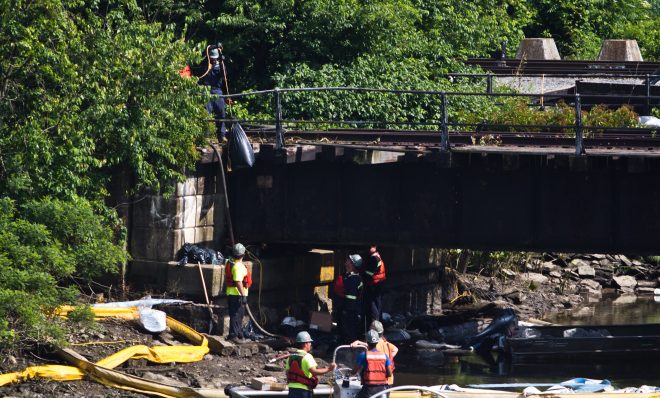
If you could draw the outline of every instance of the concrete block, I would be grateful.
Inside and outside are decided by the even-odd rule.
[[[143,227],[135,227],[133,231],[133,236],[131,240],[131,245],[130,249],[132,257],[137,260],[165,261],[169,261],[173,259],[176,252],[180,246],[175,246],[173,230]]]
[[[214,195],[196,195],[196,213],[197,215],[196,226],[200,227],[205,226],[210,226],[214,225],[214,219],[215,199]]]
[[[642,62],[643,60],[636,40],[604,40],[601,46],[601,49],[597,60],[602,61],[633,61]]]
[[[177,229],[172,232],[173,238],[173,242],[174,254],[186,243],[195,244],[195,228],[185,228],[183,229]]]
[[[149,195],[143,199],[135,202],[132,213],[133,217],[133,225],[136,227],[147,227],[167,229],[177,228],[180,221],[179,210],[183,202],[174,197],[167,199],[162,196],[156,195]]]
[[[206,175],[197,177],[196,182],[197,180],[196,193],[198,195],[211,195],[215,194],[218,190],[217,183],[217,175],[213,174]]]
[[[129,263],[127,274],[127,279],[130,285],[139,288],[153,289],[157,291],[165,291],[167,280],[167,273],[162,271],[167,268],[167,262],[148,261],[138,260],[134,260]]]
[[[197,226],[198,213],[197,212],[197,196],[183,196],[182,221],[182,228],[193,228]]]
[[[197,194],[197,177],[193,176],[188,176],[184,182],[180,182],[176,184],[175,196],[179,197],[195,195]]]
[[[168,292],[200,297],[204,297],[201,278],[197,264],[189,264],[182,266],[178,266],[176,262],[172,261],[167,264],[167,288]],[[207,290],[209,297],[218,296],[221,292],[224,276],[223,272],[224,268],[223,266],[207,264],[201,264]]]
[[[214,229],[212,225],[208,227],[199,227],[195,228],[195,237],[194,242],[195,244],[213,248],[215,246],[213,238],[214,234]]]
[[[517,59],[540,60],[560,60],[561,58],[558,52],[554,39],[550,38],[526,38],[521,41],[515,57]]]

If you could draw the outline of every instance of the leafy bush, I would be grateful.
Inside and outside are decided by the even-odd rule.
[[[500,106],[496,108],[490,107],[487,114],[473,114],[469,116],[470,122],[475,123],[482,122],[494,131],[519,132],[528,132],[532,131],[545,132],[557,132],[574,137],[575,109],[561,102],[554,106],[547,106],[541,109],[537,106],[530,106],[525,98],[510,98],[502,101]],[[629,106],[625,105],[613,110],[603,105],[599,105],[581,113],[585,137],[604,132],[604,128],[628,128],[639,127],[638,116]]]

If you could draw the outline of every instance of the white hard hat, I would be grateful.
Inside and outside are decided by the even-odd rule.
[[[377,320],[375,320],[371,323],[370,328],[370,329],[375,331],[380,335],[382,335],[384,332],[384,328],[381,322]]]
[[[245,255],[245,252],[246,250],[243,244],[239,243],[236,243],[233,247],[232,251],[234,256],[241,256]]]

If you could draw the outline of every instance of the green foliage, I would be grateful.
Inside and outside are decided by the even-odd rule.
[[[67,317],[70,322],[83,324],[90,325],[94,323],[95,317],[94,313],[89,305],[82,305],[76,307],[71,311],[67,315]]]
[[[59,286],[57,282],[75,273],[75,263],[72,257],[52,235],[45,226],[20,217],[12,200],[0,197],[0,320],[0,348],[5,348],[20,340],[31,339],[42,341],[54,341],[62,338],[62,332],[47,314],[46,310],[51,309],[60,304],[70,302],[76,297],[76,290]]]
[[[492,130],[497,131],[520,132],[536,131],[545,132],[557,132],[569,135],[574,135],[575,109],[561,102],[554,106],[547,106],[542,109],[538,106],[530,107],[526,98],[509,98],[501,101],[500,106],[487,108],[487,112],[471,113],[468,118],[472,124],[481,121],[488,125],[493,125]],[[638,116],[628,105],[613,110],[599,104],[588,111],[582,111],[582,117],[585,136],[604,132],[604,127],[615,128],[628,128],[639,127]],[[531,128],[527,126],[545,126]]]
[[[30,221],[45,226],[53,237],[62,244],[62,249],[70,254],[76,270],[76,274],[89,279],[100,276],[104,273],[116,273],[119,265],[127,260],[127,255],[121,247],[113,243],[115,241],[111,227],[102,223],[102,219],[96,214],[88,202],[79,198],[74,198],[66,202],[62,201],[47,199],[37,202],[30,202],[24,206],[24,214]]]
[[[344,120],[386,121],[387,123],[372,123],[376,127],[426,129],[437,130],[442,111],[441,98],[438,94],[421,94],[330,91],[319,92],[284,93],[282,103],[286,118],[300,118],[308,120]],[[454,84],[444,78],[437,76],[438,71],[421,60],[409,58],[390,61],[374,56],[361,56],[352,64],[344,67],[336,65],[325,65],[316,71],[305,64],[296,65],[285,74],[279,74],[275,76],[278,85],[284,87],[376,87],[395,90],[453,91],[472,91],[473,85],[469,83]],[[468,107],[485,107],[486,97],[451,97],[449,104],[449,112],[456,117],[455,121],[460,121],[460,114],[452,110]],[[430,124],[421,126],[409,124],[423,122]]]
[[[115,210],[107,205],[110,185],[123,178],[131,189],[112,193],[128,197],[139,190],[167,191],[173,189],[171,180],[183,179],[183,169],[194,166],[197,154],[194,146],[204,141],[206,128],[205,90],[193,80],[181,79],[178,72],[195,54],[194,45],[176,36],[185,29],[145,21],[142,11],[133,0],[113,0],[100,3],[94,0],[41,0],[34,2],[0,2],[0,115],[0,320],[0,346],[6,347],[18,341],[62,341],[62,328],[50,315],[56,306],[75,301],[79,290],[71,287],[72,277],[89,279],[115,270],[128,256],[124,249],[125,230],[119,221]]]
[[[532,0],[529,5],[537,11],[533,22],[524,28],[527,37],[553,37],[563,58],[586,59],[596,59],[603,39],[637,39],[645,59],[658,59],[660,27],[658,23],[659,14],[656,0],[650,3],[646,0],[617,1],[611,0]]]

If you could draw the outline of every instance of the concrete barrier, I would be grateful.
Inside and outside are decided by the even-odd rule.
[[[559,60],[561,59],[553,38],[524,38],[521,42],[516,53],[515,59],[542,60]]]
[[[602,44],[598,59],[600,61],[633,61],[642,62],[643,60],[636,40],[622,40],[619,39],[615,40],[604,40]]]

